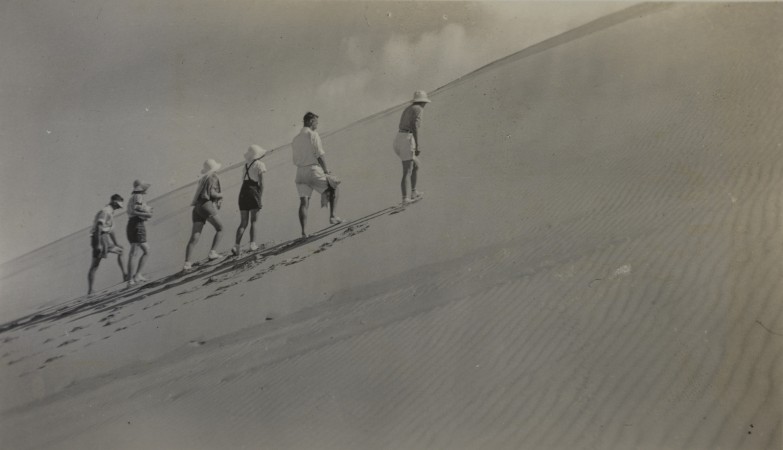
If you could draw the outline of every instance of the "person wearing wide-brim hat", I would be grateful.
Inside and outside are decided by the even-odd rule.
[[[418,170],[420,165],[419,158],[421,151],[419,139],[419,130],[421,125],[423,110],[426,105],[431,102],[425,91],[415,91],[411,104],[402,112],[397,133],[394,140],[393,147],[395,152],[402,161],[402,176],[401,183],[402,203],[404,204],[421,197],[421,193],[417,190]],[[409,183],[411,187],[411,194],[409,199],[406,190]]]
[[[92,262],[88,274],[88,295],[92,295],[95,274],[102,259],[107,258],[109,253],[117,254],[118,258],[118,263],[122,272],[124,281],[127,281],[128,274],[126,272],[122,255],[124,249],[117,241],[113,227],[113,217],[116,211],[124,207],[124,199],[118,193],[111,196],[109,204],[100,210],[95,216],[91,232]]]
[[[255,226],[258,213],[262,206],[263,182],[263,175],[266,171],[266,167],[261,160],[266,154],[266,150],[255,144],[250,146],[244,155],[245,160],[244,169],[242,175],[242,184],[238,199],[238,203],[241,216],[241,221],[236,233],[236,238],[235,245],[232,249],[232,253],[237,257],[240,253],[240,243],[245,230],[249,221],[250,225],[250,251],[257,251],[259,248],[255,240],[256,236]]]
[[[126,233],[130,246],[127,265],[128,269],[128,287],[132,286],[136,284],[147,280],[141,273],[149,255],[149,246],[147,243],[147,235],[145,222],[152,217],[152,208],[145,203],[144,197],[151,185],[138,179],[133,182],[133,191],[128,201],[128,205],[126,210],[128,218],[126,229]],[[138,262],[138,266],[134,269],[133,262],[135,255],[138,250],[142,250],[142,254]]]
[[[220,257],[216,250],[221,238],[223,226],[217,215],[222,203],[222,196],[219,177],[216,172],[223,166],[213,159],[209,159],[204,162],[200,177],[194,197],[191,203],[193,207],[192,214],[192,233],[186,248],[186,260],[182,269],[186,271],[192,269],[192,262],[191,258],[192,252],[200,237],[204,225],[208,222],[214,227],[216,231],[208,257],[211,261]]]

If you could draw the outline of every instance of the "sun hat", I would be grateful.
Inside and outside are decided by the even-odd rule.
[[[417,90],[419,91],[415,91],[413,100],[410,102],[415,103],[417,103],[421,102],[426,103],[430,103],[431,101],[428,97],[426,92],[422,90]]]
[[[303,120],[303,122],[306,123],[313,119],[314,118],[318,118],[319,116],[312,112],[308,112],[304,115]]]
[[[203,165],[203,170],[202,168],[201,174],[206,174],[218,171],[222,166],[223,165],[219,163],[213,159],[210,158],[205,161]]]
[[[138,179],[134,181],[133,186],[133,191],[136,192],[146,192],[149,188],[151,185]]]
[[[112,203],[116,203],[119,207],[119,208],[123,208],[124,206],[124,200],[122,196],[118,194],[113,194],[110,199],[111,204]]]
[[[252,144],[245,153],[244,156],[247,162],[250,162],[254,160],[262,158],[266,154],[266,150],[259,146],[260,145]]]

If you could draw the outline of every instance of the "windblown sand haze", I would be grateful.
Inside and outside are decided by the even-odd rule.
[[[98,296],[83,298],[90,253],[84,230],[2,266],[4,322],[0,327],[0,445],[4,448],[216,449],[220,448],[339,449],[781,449],[783,439],[783,4],[658,3],[633,6],[517,52],[429,93],[422,131],[421,202],[398,209],[400,165],[391,148],[402,104],[323,136],[330,168],[343,180],[339,213],[348,222],[329,229],[326,209],[310,206],[313,239],[298,242],[297,198],[288,146],[269,152],[260,230],[267,249],[179,275],[190,226],[190,185],[153,200],[156,216],[147,224],[153,249],[146,286],[125,291],[114,261],[101,264]],[[227,232],[220,250],[228,252],[239,217],[234,201],[241,181],[240,167],[231,167],[220,173],[227,199],[221,212]],[[212,232],[208,227],[196,251],[205,258]]]

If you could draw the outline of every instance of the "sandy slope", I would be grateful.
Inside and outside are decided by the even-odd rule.
[[[362,220],[305,245],[275,250],[202,275],[164,281],[139,292],[104,296],[97,302],[69,301],[67,310],[48,309],[2,331],[0,351],[3,408],[0,437],[7,448],[642,448],[781,448],[783,381],[783,236],[780,217],[783,163],[782,5],[681,4],[635,8],[515,55],[439,90],[425,114],[423,186],[427,199],[395,215],[384,209],[398,200],[398,167],[390,148],[398,111],[370,119],[326,138],[330,164],[346,180],[340,214]],[[262,222],[267,238],[282,242],[296,235],[295,197],[286,150],[269,156],[270,176]],[[153,274],[163,277],[178,267],[188,226],[187,190],[161,198],[157,210],[170,212],[149,227],[159,249],[153,257]],[[79,235],[34,253],[22,265],[48,259],[60,265],[55,280],[77,269],[87,239]],[[326,213],[313,210],[315,226],[324,227]],[[113,269],[101,268],[105,285]]]

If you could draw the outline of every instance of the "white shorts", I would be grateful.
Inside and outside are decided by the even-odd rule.
[[[412,160],[415,154],[416,146],[415,140],[412,133],[404,132],[398,132],[394,141],[394,151],[399,156],[402,161]]]
[[[319,164],[302,167],[298,167],[295,180],[299,197],[305,197],[309,198],[314,190],[321,194],[329,188],[329,185],[322,167]]]

